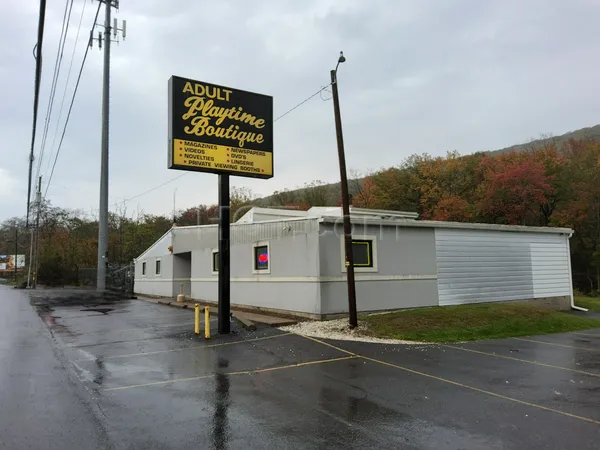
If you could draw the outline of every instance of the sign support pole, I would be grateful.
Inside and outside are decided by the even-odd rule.
[[[218,330],[220,334],[230,334],[230,187],[229,174],[219,174],[219,222],[218,273]]]

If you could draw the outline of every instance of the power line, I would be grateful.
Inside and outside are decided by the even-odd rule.
[[[45,174],[47,178],[52,158],[52,151],[55,147],[56,137],[57,137],[65,100],[71,73],[80,33],[87,2],[84,0],[77,31],[70,62],[67,76],[62,97],[61,104],[51,147],[50,148],[50,156]]]
[[[34,56],[36,60],[36,66],[34,88],[34,95],[33,118],[31,145],[29,160],[28,181],[27,206],[26,219],[26,226],[29,227],[30,202],[31,198],[31,187],[35,140],[37,124],[37,118],[39,99],[39,95],[42,67],[42,49],[44,28],[45,20],[46,0],[40,0],[40,12],[39,17],[37,42],[35,47],[36,53]]]
[[[136,198],[138,198],[164,186],[185,176],[189,174],[189,172],[186,172],[183,174],[175,177],[161,184],[139,194],[129,198],[127,198],[120,202],[116,203],[110,206],[116,206],[120,204],[126,203]],[[332,84],[330,83],[323,87],[316,92],[273,120],[273,123],[284,117],[310,100],[328,88]]]
[[[65,9],[63,17],[63,22],[56,57],[54,72],[48,104],[39,157],[36,172],[36,178],[38,178],[41,168],[49,126],[51,120],[52,112],[58,79],[62,62],[62,58],[68,30],[72,8],[73,0],[67,0],[65,4]]]
[[[90,47],[86,44],[86,48],[82,62],[79,72],[77,80],[73,93],[69,108],[59,143],[50,175],[48,181],[44,194],[44,198],[46,197],[48,190],[50,186],[54,171],[60,152],[62,144],[70,117],[75,98],[78,88],[87,56]],[[100,1],[98,7],[93,23],[93,26],[95,26],[100,10],[102,4]]]
[[[331,84],[330,82],[329,84],[323,87],[312,95],[307,98],[292,108],[281,115],[274,119],[273,123],[285,116],[287,115],[313,98],[318,95],[323,91],[327,89]]]

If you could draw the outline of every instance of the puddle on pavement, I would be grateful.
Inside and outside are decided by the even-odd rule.
[[[85,312],[97,312],[106,315],[111,311],[113,311],[113,309],[111,308],[89,308],[85,309],[81,309],[80,311]]]

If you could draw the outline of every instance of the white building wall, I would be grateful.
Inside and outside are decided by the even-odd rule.
[[[570,259],[567,248],[567,236],[558,234],[542,233],[448,229],[439,228],[435,230],[439,301],[439,305],[447,305],[480,302],[506,301],[570,295],[569,265]]]
[[[164,235],[150,248],[136,259],[135,264],[135,270],[134,291],[140,294],[169,297],[173,296],[173,257],[169,252],[168,248],[171,244],[172,240],[171,230]],[[155,274],[156,260],[160,260],[160,274]],[[142,276],[142,266],[145,261],[146,265],[146,274]]]
[[[568,236],[560,235],[547,235],[543,242],[533,242],[530,244],[533,278],[534,298],[558,296],[566,296],[571,294],[570,258]]]

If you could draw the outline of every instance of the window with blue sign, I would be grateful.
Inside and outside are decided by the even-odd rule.
[[[269,250],[268,245],[256,245],[254,248],[254,271],[269,271]]]

